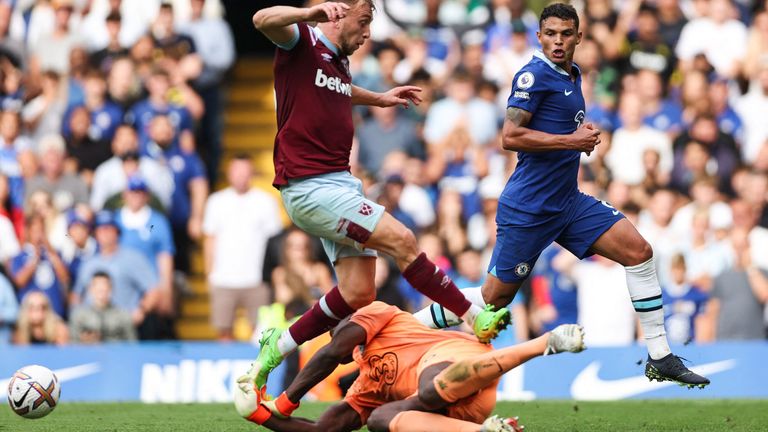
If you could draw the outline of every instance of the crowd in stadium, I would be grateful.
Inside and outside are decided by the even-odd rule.
[[[0,343],[55,343],[174,338],[173,323],[192,243],[206,243],[206,270],[211,289],[211,320],[221,339],[231,339],[235,306],[245,306],[254,324],[269,326],[299,314],[333,286],[333,275],[315,239],[281,223],[280,210],[273,195],[251,188],[252,168],[248,156],[236,156],[227,167],[228,188],[209,196],[220,157],[220,82],[235,58],[231,38],[217,1],[0,0],[0,280]],[[664,294],[667,334],[673,343],[766,338],[768,291],[768,3],[724,0],[576,1],[584,36],[574,58],[582,71],[587,120],[600,126],[602,142],[594,153],[582,155],[580,187],[626,215],[652,245]],[[424,103],[410,108],[357,109],[352,172],[364,180],[366,193],[417,234],[421,249],[462,287],[481,286],[495,239],[496,203],[515,164],[515,154],[500,149],[500,132],[513,78],[537,48],[538,17],[523,0],[379,0],[370,40],[349,59],[355,84],[379,92],[401,84],[419,85]],[[515,336],[522,340],[573,321],[585,326],[588,346],[627,345],[639,338],[622,266],[602,258],[581,261],[554,245],[543,253],[513,305]],[[401,278],[394,263],[382,257],[377,262],[376,283],[380,299],[413,311],[425,305],[425,299]]]

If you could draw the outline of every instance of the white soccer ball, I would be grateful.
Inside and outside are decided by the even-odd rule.
[[[57,406],[61,390],[58,379],[50,369],[37,365],[31,365],[22,368],[15,372],[9,383],[7,395],[9,405],[15,413],[23,417],[33,419],[44,417],[52,411]]]

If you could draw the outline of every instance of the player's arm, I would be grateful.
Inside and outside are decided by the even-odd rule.
[[[418,94],[423,90],[415,86],[401,86],[393,88],[386,92],[382,93],[375,92],[353,85],[352,88],[352,103],[355,105],[363,105],[383,107],[388,107],[402,105],[405,109],[409,108],[409,101],[416,105],[420,104],[422,100]]]
[[[321,22],[336,21],[345,17],[349,8],[346,4],[334,2],[324,2],[309,8],[298,8],[286,6],[276,6],[259,10],[254,15],[252,20],[255,27],[274,43],[279,46],[289,46],[298,39],[297,29],[292,25],[302,22]]]
[[[291,403],[297,404],[306,393],[332,373],[338,365],[350,362],[352,353],[355,347],[366,342],[366,331],[359,325],[346,319],[334,332],[331,342],[319,350],[298,374],[286,391],[281,397],[287,397]]]
[[[590,153],[600,142],[600,130],[590,123],[576,129],[573,133],[565,135],[552,134],[527,128],[532,118],[532,113],[517,107],[508,107],[502,131],[502,147],[506,150],[517,151],[534,152],[560,150],[575,150]]]
[[[276,432],[338,432],[356,430],[362,427],[362,423],[359,415],[347,402],[342,402],[329,407],[316,422],[308,419],[298,418],[294,417],[288,418],[280,418],[274,415],[261,424]]]

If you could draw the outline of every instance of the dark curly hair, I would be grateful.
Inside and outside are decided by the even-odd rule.
[[[564,20],[573,20],[578,31],[579,25],[579,17],[574,7],[568,4],[562,3],[554,3],[544,8],[540,17],[540,28],[545,19],[551,17],[555,17]]]

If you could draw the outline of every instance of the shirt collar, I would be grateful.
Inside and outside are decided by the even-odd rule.
[[[312,27],[312,31],[314,31],[319,40],[330,50],[336,55],[340,55],[338,47],[327,38],[319,27]]]
[[[554,70],[560,74],[570,77],[570,74],[562,68],[554,63],[545,56],[540,50],[536,50],[533,55],[543,61]],[[580,70],[579,70],[577,65],[573,64],[572,67],[576,67],[577,75],[580,74]]]

